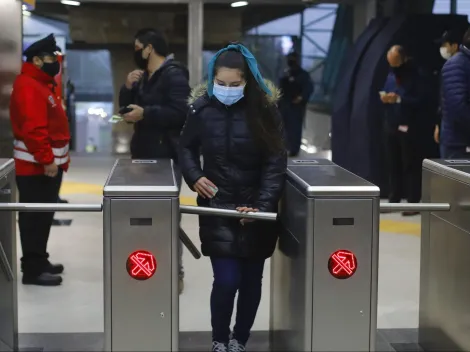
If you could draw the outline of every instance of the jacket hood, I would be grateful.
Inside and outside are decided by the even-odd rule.
[[[282,93],[280,89],[276,87],[274,83],[266,79],[264,81],[267,87],[268,87],[272,94],[271,96],[266,94],[267,99],[269,103],[274,105],[278,102],[282,95]],[[207,82],[199,85],[193,88],[190,95],[188,99],[188,105],[192,104],[198,99],[203,96],[207,93]]]

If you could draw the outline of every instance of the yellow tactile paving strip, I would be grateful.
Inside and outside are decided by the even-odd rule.
[[[418,236],[420,235],[420,224],[411,222],[382,219],[380,223],[380,230],[383,232],[407,235]],[[102,195],[103,187],[99,185],[68,181],[64,181],[61,190],[61,195],[64,196],[72,194],[85,194]],[[180,198],[181,204],[188,205],[196,205],[195,197],[181,196]]]

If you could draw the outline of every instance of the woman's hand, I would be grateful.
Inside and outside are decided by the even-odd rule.
[[[196,191],[198,195],[205,199],[208,198],[213,198],[215,195],[214,190],[218,189],[217,188],[212,182],[205,177],[200,177],[197,181],[193,186]]]
[[[237,207],[236,210],[241,213],[259,212],[259,209],[247,207]],[[241,219],[240,221],[241,225],[245,225],[245,223],[252,222],[256,221],[253,219]]]

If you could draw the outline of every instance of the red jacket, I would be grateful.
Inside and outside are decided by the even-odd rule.
[[[44,175],[44,165],[48,165],[54,162],[66,172],[69,164],[69,144],[70,138],[68,121],[60,100],[53,90],[53,79],[31,63],[23,63],[21,74],[15,80],[10,102],[10,117],[14,138],[14,156],[17,175]]]

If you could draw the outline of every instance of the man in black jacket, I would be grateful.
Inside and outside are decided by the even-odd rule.
[[[190,91],[188,69],[173,59],[173,55],[169,54],[168,46],[162,35],[156,29],[141,29],[135,36],[135,45],[134,58],[137,69],[129,73],[125,84],[120,90],[119,103],[121,108],[128,107],[131,111],[123,115],[124,120],[130,123],[134,123],[134,133],[131,143],[131,154],[133,159],[145,159],[170,158],[175,161],[178,185],[181,186],[181,175],[177,163],[177,148],[180,134],[185,122],[187,111],[187,101]],[[183,288],[182,248],[180,244],[180,294]]]

